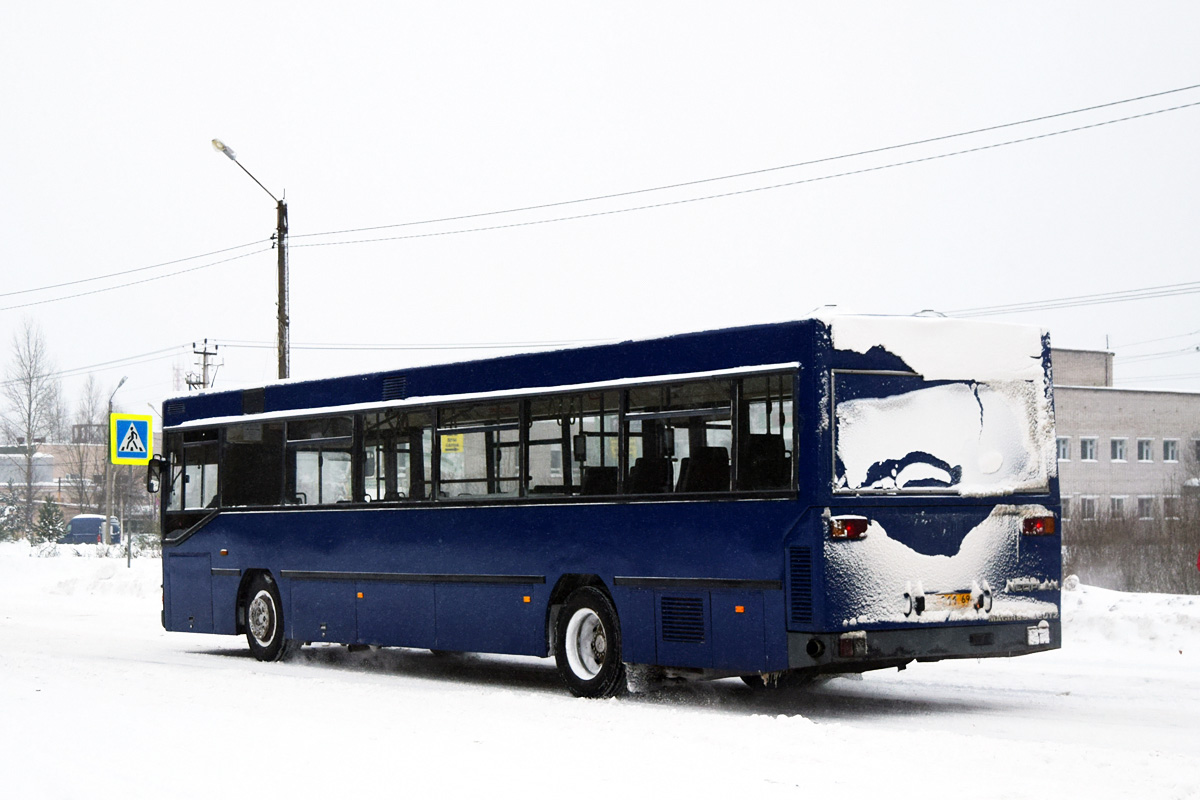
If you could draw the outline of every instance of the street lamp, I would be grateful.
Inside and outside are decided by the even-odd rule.
[[[251,173],[238,161],[236,153],[219,139],[212,139],[212,145],[217,151],[224,154],[235,163],[277,203],[277,228],[275,236],[278,260],[277,343],[278,369],[278,378],[284,379],[289,377],[289,320],[288,307],[287,210],[286,200],[277,198]]]
[[[105,504],[105,515],[103,527],[103,545],[111,545],[111,521],[112,515],[111,511],[112,497],[111,474],[110,463],[112,456],[111,452],[113,401],[116,393],[127,380],[127,376],[123,376],[111,394],[108,400],[107,434],[105,439],[104,476]]]

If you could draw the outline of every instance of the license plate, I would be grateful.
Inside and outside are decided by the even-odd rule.
[[[969,592],[947,592],[945,593],[939,593],[933,596],[937,606],[946,609],[960,609],[972,606],[972,594]]]

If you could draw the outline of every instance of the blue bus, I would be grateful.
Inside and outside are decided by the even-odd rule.
[[[163,625],[167,630],[242,635],[258,660],[279,660],[305,644],[323,642],[552,657],[567,688],[578,696],[610,696],[624,689],[629,670],[675,678],[739,677],[757,687],[948,658],[1013,657],[1060,646],[1060,516],[1048,337],[1036,328],[936,318],[834,316],[610,344],[189,395],[163,403],[165,452],[150,465],[151,490],[163,484]]]

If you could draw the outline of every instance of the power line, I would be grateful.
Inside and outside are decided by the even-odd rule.
[[[102,369],[137,365],[163,359],[173,355],[178,351],[191,345],[181,344],[175,346],[124,357],[94,364],[54,371],[41,377],[60,378],[75,377]],[[12,379],[0,381],[0,386],[19,383],[24,379]]]
[[[414,343],[404,344],[344,343],[312,343],[292,344],[292,350],[331,351],[405,351],[440,350],[508,349],[530,347],[565,347],[616,342],[616,338],[601,339],[507,342]],[[221,340],[221,346],[234,348],[257,349],[273,349],[276,344],[269,342],[246,340]]]
[[[854,170],[774,184],[638,206],[536,220],[438,232],[327,242],[293,243],[291,247],[312,247],[375,243],[475,233],[571,221],[662,208],[736,196],[859,175],[986,151],[1012,145],[1026,143],[1194,107],[1200,106],[1200,101],[1181,105],[1017,139]]]
[[[1067,111],[907,142],[789,164],[657,186],[542,204],[432,219],[316,233],[290,235],[293,241],[297,238],[341,235],[404,227],[460,221],[490,216],[531,211],[618,198],[653,192],[663,191],[741,178],[881,153],[1025,125],[1188,91],[1200,88],[1198,84]]]
[[[1084,295],[1047,300],[963,309],[945,312],[950,316],[963,317],[974,317],[1027,312],[1096,305],[1192,294],[1200,292],[1200,281],[1113,292]]]
[[[249,243],[165,262],[158,264],[142,267],[55,284],[13,291],[0,293],[0,297],[6,297],[56,289],[145,271],[173,265],[241,249],[262,243],[262,240]]]
[[[1200,335],[1200,330],[1192,332],[1163,337],[1120,345],[1114,345],[1112,349],[1121,349],[1132,348],[1147,344],[1151,344],[1174,339],[1183,338]]]
[[[47,304],[59,301],[98,294],[132,286],[142,284],[197,271],[262,253],[272,249],[268,247],[247,253],[169,273],[83,292],[3,307],[0,307],[0,311],[5,311]]]

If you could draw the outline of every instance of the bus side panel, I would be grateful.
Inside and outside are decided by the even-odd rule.
[[[213,604],[211,558],[208,553],[166,553],[163,558],[165,607],[164,612],[164,626],[166,630],[213,633]]]
[[[436,585],[437,649],[457,651],[489,652],[541,656],[546,655],[546,644],[542,625],[548,596],[544,586],[514,585],[488,585],[464,583],[449,583]]]
[[[616,586],[612,590],[614,604],[621,624],[622,646],[622,659],[629,663],[646,664],[656,663],[656,651],[654,617],[654,593],[649,590]]]
[[[766,658],[765,640],[764,599],[762,592],[712,591],[710,604],[713,638],[713,666],[722,669],[756,672],[761,670]]]
[[[348,581],[329,580],[297,579],[290,581],[290,614],[286,616],[290,631],[287,637],[303,641],[347,643],[356,641],[357,633],[356,608],[353,583]]]
[[[358,643],[391,646],[432,648],[436,646],[435,590],[433,584],[420,584],[368,581],[360,581],[357,586],[362,596],[357,600]]]
[[[212,574],[213,633],[228,635],[237,635],[237,594],[241,581],[240,570],[233,570],[233,574]]]

